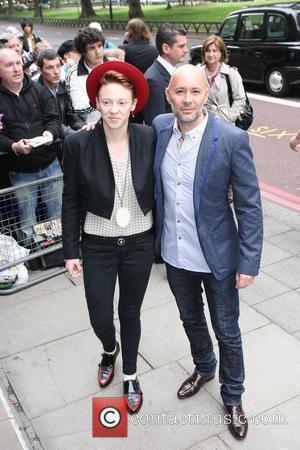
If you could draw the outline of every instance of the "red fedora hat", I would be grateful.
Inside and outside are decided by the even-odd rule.
[[[135,107],[134,113],[137,113],[143,109],[148,99],[149,95],[149,89],[148,84],[142,72],[138,69],[132,65],[128,63],[120,61],[109,61],[101,64],[94,68],[89,74],[86,82],[86,86],[87,92],[91,105],[96,109],[96,98],[98,94],[99,87],[99,83],[103,75],[107,72],[112,70],[120,73],[127,77],[133,84],[135,88],[135,95],[137,99],[136,109]]]

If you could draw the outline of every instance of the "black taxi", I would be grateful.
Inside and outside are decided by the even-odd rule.
[[[222,37],[227,46],[229,57],[229,64],[238,68],[244,82],[264,84],[271,95],[279,97],[287,94],[291,86],[300,86],[300,2],[296,3],[279,4],[257,7],[246,7],[228,15],[222,24],[218,34]],[[191,64],[201,63],[201,45],[190,48]]]

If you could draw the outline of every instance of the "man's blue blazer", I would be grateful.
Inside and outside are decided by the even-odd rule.
[[[208,120],[199,149],[196,165],[194,181],[194,214],[200,244],[205,258],[216,279],[222,280],[236,272],[249,275],[256,276],[259,270],[263,237],[263,226],[262,211],[259,187],[247,133],[240,129],[215,117],[208,112]],[[169,141],[173,132],[174,114],[163,114],[154,119],[153,124],[157,137],[154,168],[155,178],[156,218],[156,253],[160,254],[161,237],[163,228],[164,206],[163,190],[161,175],[161,164]],[[227,193],[229,185],[232,185],[233,193],[235,217],[229,203]]]

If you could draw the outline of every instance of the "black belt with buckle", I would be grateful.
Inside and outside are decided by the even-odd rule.
[[[153,228],[150,229],[144,232],[139,233],[132,235],[121,237],[106,237],[95,235],[90,234],[83,232],[83,237],[84,241],[86,239],[90,241],[94,241],[95,243],[110,244],[115,244],[121,247],[128,243],[134,242],[139,240],[139,238],[153,233]]]

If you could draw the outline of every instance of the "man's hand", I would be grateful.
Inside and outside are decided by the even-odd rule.
[[[297,134],[293,137],[290,140],[290,148],[295,151],[300,151],[300,129]]]
[[[234,286],[238,289],[246,288],[247,287],[254,283],[256,277],[244,274],[236,273],[236,286]]]
[[[81,268],[79,259],[67,259],[66,262],[65,266],[70,276],[73,278],[79,277],[81,272]]]
[[[53,141],[53,137],[52,133],[46,130],[42,133],[42,136],[46,137],[52,140],[45,145],[50,145]]]
[[[86,124],[79,130],[81,131],[85,131],[83,130],[89,131],[94,130],[95,127],[97,122],[90,122]]]
[[[22,139],[18,141],[13,143],[11,147],[12,150],[16,155],[21,154],[28,154],[32,151],[32,147],[28,144],[26,142],[24,139]]]

